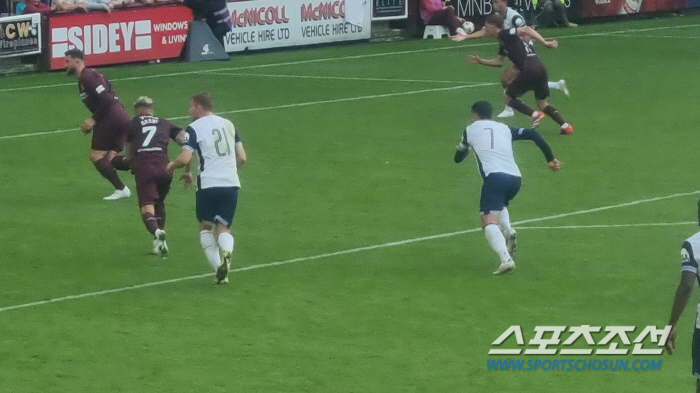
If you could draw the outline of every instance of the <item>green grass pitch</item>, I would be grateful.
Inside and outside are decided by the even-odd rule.
[[[395,43],[347,45],[233,56],[230,62],[187,64],[181,63],[103,68],[128,110],[140,94],[153,97],[157,114],[185,127],[189,95],[208,89],[215,98],[215,110],[234,121],[250,158],[240,172],[243,187],[234,226],[236,271],[227,287],[215,287],[198,240],[193,194],[176,182],[167,200],[170,259],[149,256],[150,238],[142,225],[135,197],[110,203],[100,199],[112,191],[88,161],[89,140],[77,128],[89,114],[80,101],[75,79],[60,72],[0,78],[1,109],[0,154],[0,392],[247,392],[691,392],[696,382],[690,373],[690,349],[696,294],[680,323],[677,355],[654,357],[664,362],[658,371],[488,371],[490,344],[511,325],[521,325],[527,342],[537,325],[663,325],[667,320],[680,272],[679,251],[682,241],[697,230],[699,146],[700,15],[544,30],[544,36],[559,39],[559,49],[536,48],[552,80],[567,79],[572,99],[553,91],[550,101],[576,129],[573,135],[563,138],[554,122],[546,118],[539,128],[563,164],[561,172],[551,174],[534,143],[516,142],[515,153],[523,175],[523,186],[510,211],[519,233],[518,269],[505,277],[492,277],[498,261],[478,228],[478,200],[481,181],[472,158],[457,166],[451,158],[474,101],[487,98],[500,111],[500,70],[467,64],[466,54],[495,55],[497,43],[490,38],[458,44],[445,40],[415,40]],[[518,113],[506,123],[527,127],[530,119]],[[120,174],[133,191],[133,176]]]

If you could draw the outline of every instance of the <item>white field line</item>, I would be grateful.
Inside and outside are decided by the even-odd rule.
[[[700,37],[684,36],[679,36],[657,35],[644,35],[624,34],[614,34],[615,37],[621,37],[642,38],[652,38],[673,39],[700,39]]]
[[[290,108],[318,105],[334,103],[391,97],[408,95],[435,92],[455,90],[469,88],[498,85],[498,83],[490,82],[488,83],[481,83],[469,85],[452,86],[439,88],[415,90],[411,91],[403,92],[361,96],[335,99],[288,104],[274,106],[253,108],[226,111],[216,112],[220,115],[261,111]],[[77,125],[76,128],[51,131],[46,131],[13,135],[0,136],[0,140],[21,138],[69,132],[74,131],[78,131]],[[169,120],[177,120],[188,119],[190,116],[181,116],[177,117],[168,117]]]
[[[520,226],[516,228],[518,231],[523,230],[542,230],[565,229],[605,229],[620,228],[643,227],[665,227],[670,226],[693,225],[697,225],[698,221],[684,221],[686,222],[666,223],[647,223],[625,224],[617,224],[585,225],[575,225],[553,226],[528,226],[522,227]]]
[[[358,253],[359,252],[404,245],[419,242],[449,237],[481,231],[480,227],[470,229],[433,235],[367,246],[305,257],[301,257],[287,260],[248,266],[231,270],[234,272],[240,272],[290,264],[294,263],[328,258],[336,256]],[[7,311],[84,298],[93,297],[174,283],[190,280],[213,276],[214,273],[202,274],[154,282],[106,290],[66,296],[9,306],[0,308],[0,313]],[[691,192],[680,193],[659,197],[643,199],[624,203],[542,217],[514,222],[514,226],[525,223],[538,222],[559,218],[585,214],[669,199],[699,194],[700,190]]]
[[[242,73],[231,72],[212,72],[209,74],[228,76],[262,77],[275,78],[307,79],[332,80],[360,81],[377,82],[397,82],[420,83],[431,83],[454,84],[477,84],[482,82],[455,81],[435,80],[398,79],[384,78],[347,77],[327,76],[293,75],[277,74]]]
[[[246,70],[274,67],[280,67],[334,61],[348,60],[419,53],[446,50],[462,49],[472,47],[493,46],[495,42],[478,43],[456,44],[452,46],[378,53],[315,59],[246,66],[217,68],[209,70],[196,70],[153,75],[148,75],[133,77],[117,78],[111,79],[111,82],[128,81],[199,74],[203,74],[212,72]],[[700,26],[700,24],[686,24],[688,25],[668,26],[638,29],[629,29],[607,32],[565,35],[549,37],[547,38],[554,39],[577,38],[600,36],[612,36],[619,34],[674,29],[690,28]],[[71,83],[63,83],[0,89],[0,93],[28,90],[42,89],[56,87],[75,86],[75,82]]]

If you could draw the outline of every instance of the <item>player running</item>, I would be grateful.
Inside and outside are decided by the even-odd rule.
[[[84,53],[76,48],[65,52],[65,67],[68,75],[75,75],[78,79],[80,96],[86,107],[93,113],[92,117],[85,120],[81,126],[82,132],[86,134],[92,132],[90,159],[97,171],[113,185],[116,190],[110,195],[102,199],[106,200],[115,200],[130,197],[130,190],[124,185],[115,170],[129,170],[123,155],[118,155],[124,148],[130,120],[129,115],[119,101],[109,81],[98,71],[92,68],[86,68],[84,61]]]
[[[530,129],[514,128],[491,120],[493,110],[491,104],[485,101],[477,101],[471,108],[473,122],[463,133],[454,158],[455,163],[461,163],[469,153],[469,146],[473,149],[483,181],[481,192],[480,207],[482,226],[485,235],[491,247],[500,258],[500,265],[494,274],[499,275],[506,273],[515,268],[513,257],[516,247],[516,231],[512,228],[509,217],[508,204],[517,194],[521,185],[521,174],[513,156],[512,141],[525,139],[534,141],[542,151],[551,170],[555,172],[560,169],[560,163],[554,156],[550,147],[539,133]]]
[[[200,242],[206,257],[216,273],[215,284],[227,284],[234,242],[230,229],[236,210],[239,190],[241,186],[237,170],[246,162],[246,154],[241,141],[231,121],[213,114],[213,100],[207,92],[200,92],[190,98],[189,113],[193,121],[187,128],[188,139],[178,157],[167,165],[167,169],[171,172],[190,163],[194,152],[198,152],[200,172],[197,178],[196,213],[200,226]],[[216,232],[216,240],[212,231]]]
[[[131,164],[131,168],[135,178],[138,201],[143,221],[146,228],[153,236],[153,253],[159,255],[163,258],[167,258],[168,252],[165,229],[166,219],[165,199],[170,189],[173,174],[165,169],[169,162],[167,151],[170,138],[182,145],[186,139],[186,134],[184,130],[164,119],[154,116],[152,99],[141,95],[134,104],[135,117],[131,120],[127,142],[127,158]],[[186,188],[192,182],[189,164],[181,178],[185,181]]]
[[[512,8],[508,7],[506,0],[493,0],[493,8],[495,12],[504,17],[503,29],[509,29],[515,27],[521,27],[526,25],[523,17],[517,11]],[[515,78],[519,71],[512,62],[504,71],[501,77],[501,82],[504,92]],[[570,95],[564,79],[554,82],[548,81],[548,88],[560,91],[569,99]],[[452,41],[461,41],[467,39],[480,38],[487,35],[486,30],[483,28],[475,32],[466,36],[456,36],[452,37]],[[511,117],[514,115],[513,108],[506,104],[504,110],[496,116],[500,118]],[[531,46],[533,42],[528,38],[524,38]],[[499,50],[499,55],[505,57],[506,55]]]
[[[549,95],[546,67],[536,54],[531,46],[520,38],[526,36],[531,37],[547,48],[556,48],[558,44],[557,40],[547,41],[536,31],[528,26],[516,27],[507,30],[503,28],[504,17],[494,13],[486,18],[484,29],[486,33],[499,39],[501,46],[501,54],[506,55],[520,72],[506,90],[503,100],[508,105],[522,113],[532,117],[532,128],[537,128],[545,113],[560,125],[560,134],[567,135],[573,132],[572,126],[566,122],[557,110],[548,103],[546,99]],[[503,63],[503,56],[487,60],[471,54],[468,58],[470,63],[497,67],[501,67]],[[533,91],[539,108],[543,112],[535,111],[517,98],[531,90]]]

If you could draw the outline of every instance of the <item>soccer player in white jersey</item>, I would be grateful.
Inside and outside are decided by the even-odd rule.
[[[507,0],[493,0],[493,5],[494,11],[504,17],[504,24],[503,29],[509,29],[513,27],[520,27],[525,26],[525,20],[518,12],[507,5]],[[511,63],[504,72],[501,77],[501,82],[504,92],[520,71]],[[480,38],[486,36],[486,30],[483,28],[468,35],[458,35],[451,37],[453,41],[460,41],[468,39]],[[571,97],[565,81],[563,79],[556,82],[548,82],[549,88],[560,91],[568,98]],[[502,118],[514,116],[514,112],[512,107],[506,105],[504,109],[497,117]],[[503,60],[505,55],[499,50],[499,55]],[[532,46],[533,44],[531,40],[527,42]]]
[[[454,157],[456,164],[461,162],[468,156],[470,146],[475,154],[479,170],[483,179],[483,185],[481,190],[480,207],[482,226],[485,235],[491,247],[500,258],[500,265],[494,274],[498,275],[506,273],[516,267],[513,258],[516,247],[516,232],[511,225],[507,206],[519,191],[521,183],[521,174],[513,156],[512,141],[525,139],[534,141],[544,154],[550,169],[555,172],[560,169],[560,163],[554,156],[550,147],[538,132],[530,129],[516,128],[491,120],[493,109],[490,103],[478,100],[471,108],[473,123],[467,127],[463,134]]]
[[[672,327],[665,346],[669,354],[673,354],[676,345],[677,333],[676,326],[687,304],[695,282],[700,280],[699,268],[700,258],[700,231],[686,240],[682,245],[680,254],[681,258],[681,275],[680,282],[677,288],[668,325]],[[692,343],[692,369],[693,375],[697,378],[696,387],[696,392],[700,393],[700,304],[698,304]],[[700,220],[700,205],[699,207],[699,222]]]
[[[246,162],[246,154],[241,141],[231,121],[213,114],[213,100],[207,92],[201,92],[191,97],[189,109],[189,113],[193,121],[186,129],[188,139],[178,157],[167,165],[169,172],[182,167],[191,161],[193,153],[197,152],[199,160],[199,174],[197,178],[196,213],[200,226],[200,241],[206,257],[216,273],[216,284],[228,284],[228,273],[230,269],[234,242],[230,229],[237,205],[238,191],[241,186],[237,170]]]

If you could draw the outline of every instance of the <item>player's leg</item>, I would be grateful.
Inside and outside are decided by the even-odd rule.
[[[498,224],[505,238],[508,251],[512,258],[517,248],[517,233],[511,224],[508,206],[510,201],[516,196],[519,191],[521,184],[521,179],[518,177],[514,177],[508,181],[506,189],[506,201],[504,206],[499,215]]]
[[[572,126],[566,122],[557,109],[550,105],[546,99],[537,98],[536,100],[539,108],[546,114],[552,118],[556,123],[560,125],[560,134],[565,135],[572,134],[573,130]]]
[[[130,192],[119,177],[111,161],[111,151],[105,150],[91,149],[89,157],[98,172],[114,186],[115,192],[111,195],[102,199],[109,200],[113,200],[127,198],[130,196]]]
[[[694,329],[691,346],[692,362],[692,370],[693,374],[698,380],[696,386],[696,392],[700,393],[700,330],[698,327],[698,320],[700,317],[696,317],[696,325]]]
[[[566,82],[564,79],[554,82],[548,81],[548,86],[550,90],[557,90],[561,92],[568,98],[570,98],[570,93],[567,87]]]
[[[542,67],[533,73],[533,89],[536,101],[540,110],[549,116],[560,125],[560,134],[564,135],[572,133],[573,129],[563,118],[556,108],[552,107],[546,100],[550,93],[548,83],[547,71],[542,64]]]
[[[221,260],[218,246],[212,231],[214,224],[214,213],[212,207],[212,189],[201,189],[196,192],[196,215],[200,225],[200,243],[207,259],[215,272],[221,264]]]
[[[510,84],[511,84],[519,72],[517,68],[511,63],[504,72],[501,76],[501,84],[505,92]],[[514,113],[513,108],[506,103],[504,110],[496,116],[500,118],[511,117],[515,114]]]
[[[123,148],[125,140],[120,133],[113,134],[113,128],[110,123],[104,124],[98,123],[94,128],[91,142],[90,159],[100,174],[110,182],[115,187],[115,192],[111,195],[102,199],[109,200],[114,200],[130,197],[130,192],[118,176],[112,160]]]
[[[528,72],[520,71],[510,85],[507,88],[503,98],[503,101],[514,109],[531,117],[532,121],[532,128],[536,128],[539,124],[540,121],[545,115],[533,109],[520,100],[518,98],[531,89],[531,84]]]
[[[158,222],[158,227],[163,230],[165,229],[167,214],[166,216],[165,200],[170,190],[173,177],[173,173],[163,170],[158,177],[156,184],[157,193],[158,197],[154,200],[155,215]]]
[[[165,242],[166,238],[166,234],[159,226],[155,208],[156,202],[159,198],[156,181],[153,177],[151,172],[143,169],[135,174],[136,190],[139,205],[143,223],[147,230],[153,237],[152,239],[153,243],[152,253],[160,256],[166,258],[168,254],[167,244]]]
[[[484,179],[484,183],[481,191],[480,208],[483,231],[488,243],[500,259],[500,265],[494,274],[503,274],[513,269],[515,264],[508,251],[506,240],[498,225],[500,213],[504,206],[506,201],[506,190],[504,181],[507,181],[503,174],[497,173],[492,173]]]
[[[220,188],[218,192],[217,215],[215,216],[216,224],[217,243],[221,252],[222,262],[217,271],[217,279],[219,284],[228,283],[227,275],[230,270],[232,254],[234,246],[234,239],[231,233],[230,229],[235,213],[237,205],[238,193],[238,188],[234,187]]]

